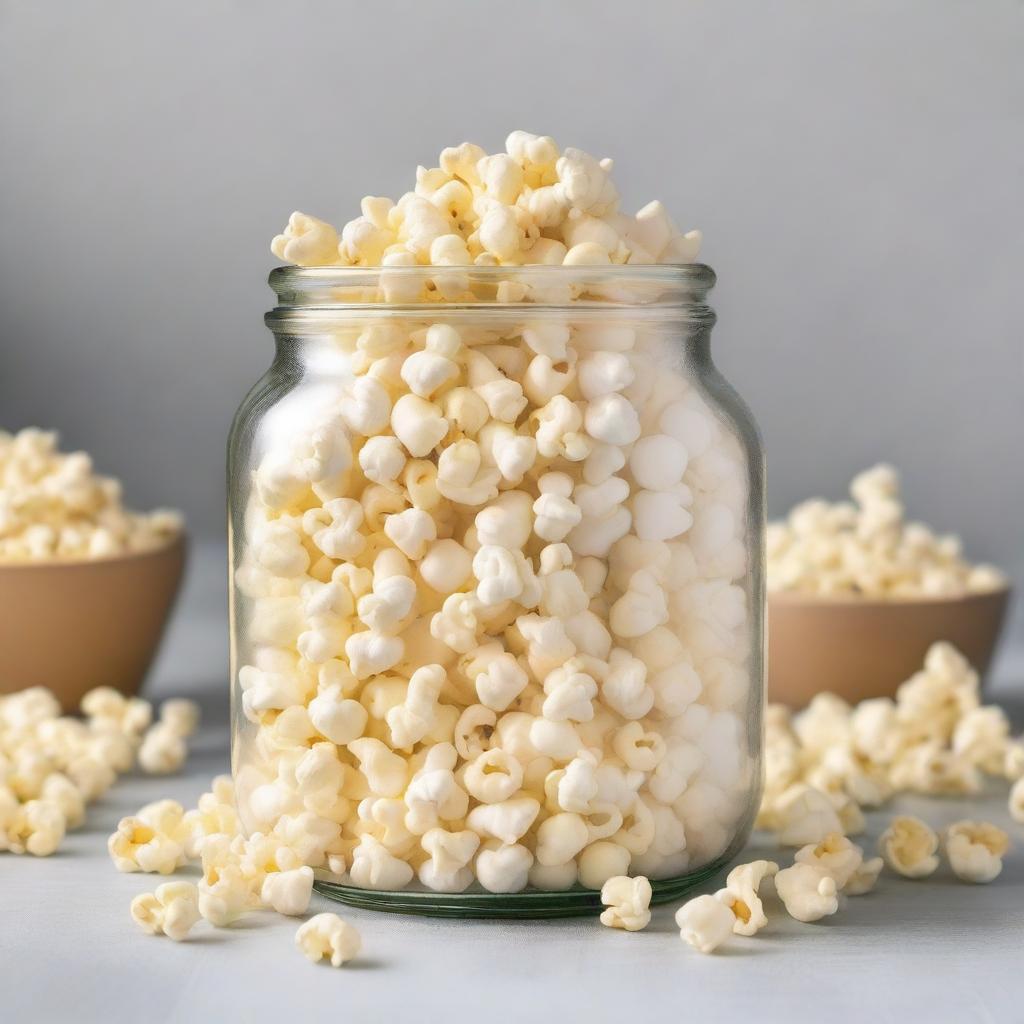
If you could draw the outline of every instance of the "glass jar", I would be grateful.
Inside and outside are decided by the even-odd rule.
[[[760,798],[763,673],[763,461],[754,420],[710,360],[712,269],[692,266],[283,268],[270,275],[280,304],[266,319],[276,338],[276,359],[239,408],[230,439],[231,672],[234,681],[232,761],[241,821],[316,869],[319,891],[347,902],[390,910],[458,916],[555,916],[600,910],[600,884],[614,874],[647,875],[657,901],[675,898],[726,864],[744,845]]]

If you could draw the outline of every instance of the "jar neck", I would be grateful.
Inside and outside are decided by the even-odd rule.
[[[496,267],[278,268],[269,276],[279,304],[266,318],[274,331],[288,331],[361,315],[417,318],[424,315],[447,321],[457,316],[476,320],[482,315],[495,318],[552,315],[576,318],[588,313],[625,315],[652,321],[671,320],[700,325],[713,323],[713,314],[705,300],[716,279],[713,270],[703,264],[678,265],[569,267],[559,266]]]

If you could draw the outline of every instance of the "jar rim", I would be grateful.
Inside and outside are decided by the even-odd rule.
[[[705,303],[706,294],[716,283],[715,271],[707,264],[664,264],[573,266],[522,265],[516,266],[312,267],[281,266],[272,270],[268,281],[278,297],[276,317],[303,312],[381,307],[411,309],[461,308],[560,307],[653,307],[657,309],[687,309],[691,314]]]

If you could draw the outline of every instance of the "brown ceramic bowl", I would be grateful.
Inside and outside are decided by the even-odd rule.
[[[768,699],[798,708],[804,706],[816,693],[827,690],[853,703],[866,698],[893,695],[898,686],[921,668],[925,653],[933,642],[945,640],[957,647],[982,675],[986,671],[997,642],[1011,593],[1009,588],[961,597],[879,600],[843,597],[832,598],[787,592],[770,593],[768,601]]]
[[[60,700],[65,711],[76,711],[82,695],[95,686],[108,685],[130,696],[137,692],[154,657],[179,588],[185,560],[186,540],[182,535],[165,546],[149,551],[100,559],[0,565],[0,694],[39,684],[50,688]]]

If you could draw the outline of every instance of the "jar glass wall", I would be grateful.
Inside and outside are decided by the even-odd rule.
[[[229,452],[234,776],[244,829],[285,838],[296,856],[315,867],[320,891],[365,906],[451,915],[534,916],[595,911],[603,879],[620,873],[650,877],[656,900],[674,898],[728,862],[746,840],[759,800],[763,664],[763,464],[754,421],[709,358],[711,269],[688,267],[281,269],[271,276],[280,304],[266,319],[276,338],[276,359],[236,414]]]

